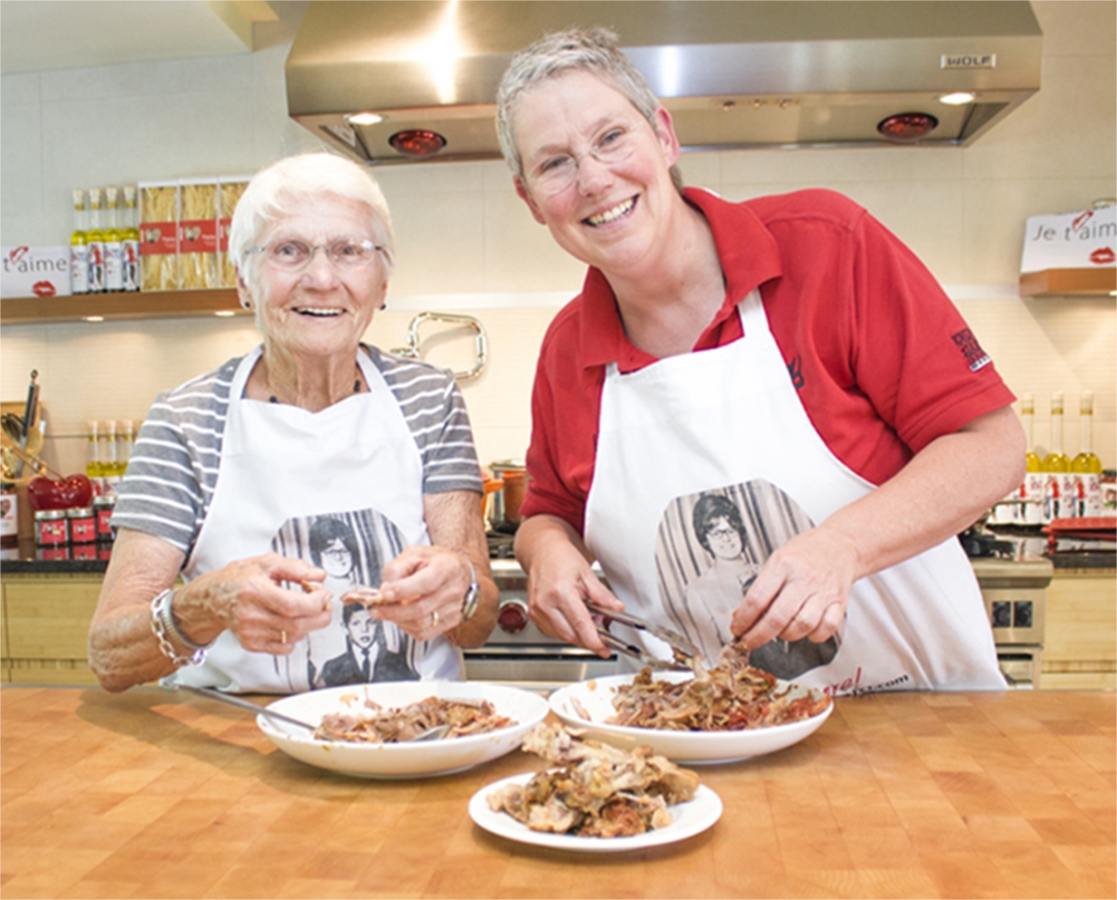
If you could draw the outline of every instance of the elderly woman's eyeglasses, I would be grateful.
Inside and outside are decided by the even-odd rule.
[[[299,240],[276,240],[264,246],[248,248],[245,253],[263,253],[267,262],[278,269],[293,272],[301,270],[308,265],[317,250],[325,250],[327,256],[333,265],[339,269],[355,269],[368,264],[375,258],[376,252],[385,249],[371,241],[348,238],[342,238],[325,245],[312,245]]]
[[[614,165],[628,158],[636,147],[635,125],[613,125],[600,134],[589,149],[579,154],[567,153],[549,156],[533,167],[526,177],[531,187],[548,196],[561,193],[574,183],[582,159],[588,155],[604,165]]]

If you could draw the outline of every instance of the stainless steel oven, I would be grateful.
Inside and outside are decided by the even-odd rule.
[[[1051,561],[1041,557],[1009,558],[986,557],[970,559],[983,595],[1002,671],[1014,688],[1040,688],[1042,656],[1045,636],[1046,596],[1054,571]]]
[[[527,579],[515,559],[495,558],[491,562],[494,578],[501,592],[501,607],[494,633],[483,647],[464,651],[468,679],[504,683],[542,692],[549,691],[570,683],[616,673],[616,656],[606,660],[582,648],[567,644],[545,635],[527,618]]]

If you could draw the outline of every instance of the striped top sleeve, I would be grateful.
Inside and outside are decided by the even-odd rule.
[[[138,435],[125,477],[120,485],[112,523],[115,528],[129,528],[163,538],[189,556],[215,491],[233,376],[242,358],[238,358],[157,397]],[[399,358],[362,344],[395,397],[419,451],[423,467],[423,492],[429,494],[460,490],[482,491],[482,477],[463,397],[451,373],[420,361]]]

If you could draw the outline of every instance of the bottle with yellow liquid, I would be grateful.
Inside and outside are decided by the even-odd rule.
[[[1082,393],[1080,409],[1080,452],[1071,462],[1070,468],[1076,479],[1076,515],[1080,517],[1096,517],[1102,515],[1101,483],[1102,463],[1092,450],[1093,392],[1088,390]]]
[[[104,230],[104,266],[105,290],[109,292],[118,292],[123,290],[123,249],[122,244],[123,236],[119,226],[118,213],[119,191],[117,187],[110,186],[105,188],[106,226]]]
[[[1075,485],[1074,478],[1070,470],[1070,460],[1063,451],[1064,419],[1064,401],[1062,392],[1053,392],[1051,400],[1051,433],[1050,450],[1041,463],[1041,469],[1046,475],[1045,504],[1045,523],[1057,518],[1073,518]]]
[[[1027,438],[1027,448],[1025,457],[1026,469],[1020,492],[1020,510],[1017,522],[1026,525],[1041,525],[1044,520],[1044,506],[1046,479],[1041,460],[1035,452],[1034,437],[1034,423],[1035,399],[1033,393],[1023,393],[1021,399],[1021,421]]]
[[[138,216],[136,186],[126,184],[123,188],[124,206],[124,220],[122,230],[122,290],[127,291],[140,291],[140,236],[138,226]]]
[[[90,188],[88,192],[89,202],[89,218],[90,224],[87,233],[87,242],[89,249],[89,293],[99,293],[105,291],[105,275],[104,266],[105,238],[102,230],[101,213],[101,188]]]
[[[71,275],[71,293],[77,295],[89,293],[89,260],[85,216],[85,191],[79,188],[72,191],[75,227],[71,235],[70,265]]]
[[[99,425],[97,421],[90,420],[87,426],[86,462],[85,473],[92,485],[95,495],[99,496],[104,493],[104,471],[100,455]]]

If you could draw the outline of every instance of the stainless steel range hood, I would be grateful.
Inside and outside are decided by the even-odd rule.
[[[896,141],[877,130],[881,122],[900,113],[932,116],[938,125],[916,142],[928,146],[966,145],[1000,121],[1040,88],[1042,35],[1029,3],[1010,0],[865,0],[786,0],[779,2],[712,0],[589,2],[515,2],[511,0],[431,0],[420,2],[334,2],[311,1],[285,64],[290,116],[354,159],[373,164],[416,161],[389,143],[400,132],[434,132],[446,145],[427,159],[452,160],[499,158],[493,107],[497,84],[513,54],[542,34],[574,25],[610,27],[671,113],[685,149],[884,145]],[[948,106],[939,98],[962,91],[976,95],[972,101]],[[360,113],[377,114],[382,121],[361,125]],[[422,134],[410,143],[423,146]]]

